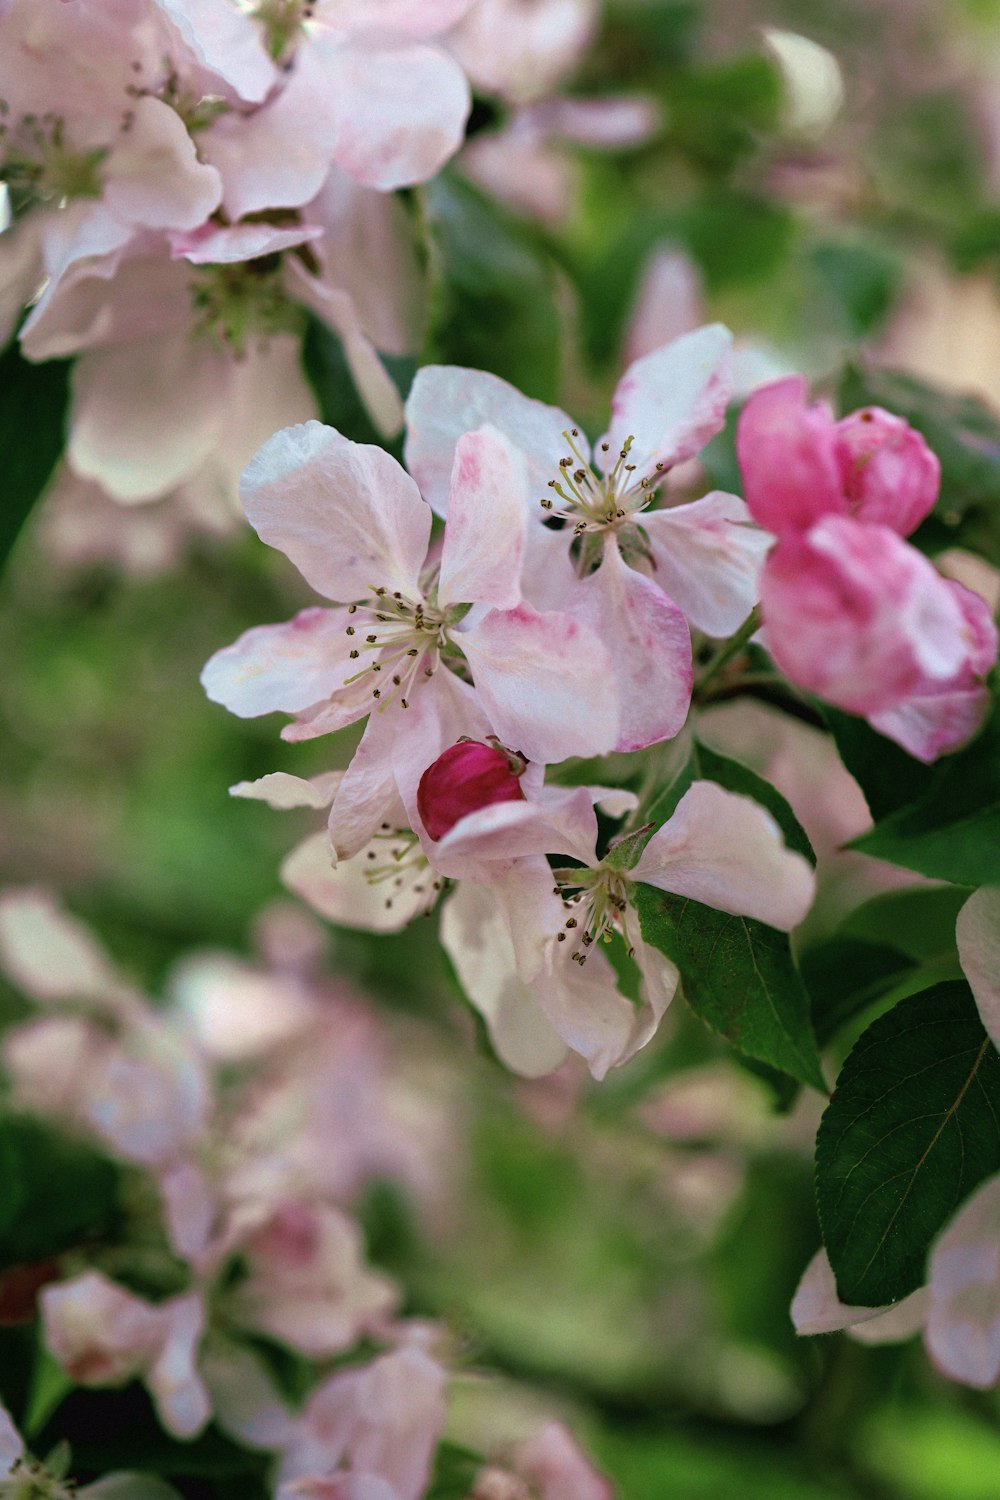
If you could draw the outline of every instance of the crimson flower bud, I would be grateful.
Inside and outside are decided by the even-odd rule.
[[[524,759],[496,744],[465,740],[457,743],[442,753],[423,773],[417,790],[417,806],[427,834],[435,841],[441,839],[466,815],[493,804],[524,799],[519,779],[525,767]]]

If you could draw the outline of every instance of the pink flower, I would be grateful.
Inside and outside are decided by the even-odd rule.
[[[665,472],[694,455],[722,425],[730,391],[730,335],[714,325],[685,336],[629,366],[614,392],[610,430],[597,448],[596,469],[591,466],[589,445],[564,412],[527,398],[497,377],[481,372],[434,366],[418,371],[407,405],[407,462],[432,506],[443,515],[448,507],[448,475],[463,432],[489,421],[523,455],[531,493],[541,501],[526,535],[524,594],[536,607],[569,610],[588,623],[610,647],[622,716],[616,749],[638,749],[676,734],[686,718],[691,692],[691,650],[686,618],[711,635],[724,636],[737,629],[756,601],[759,569],[769,539],[753,527],[742,500],[719,492],[674,509],[648,510]],[[530,754],[527,746],[505,736],[508,742]],[[561,531],[543,524],[560,518]]]
[[[211,659],[201,678],[210,697],[244,717],[280,709],[299,715],[284,737],[310,739],[369,716],[365,735],[332,801],[331,838],[340,858],[357,852],[410,794],[427,764],[465,732],[479,738],[492,731],[541,762],[606,751],[617,740],[617,703],[605,687],[611,671],[607,649],[591,630],[567,612],[540,612],[522,599],[520,580],[525,530],[523,461],[509,442],[489,426],[463,436],[455,454],[450,513],[438,564],[426,561],[432,516],[413,481],[383,449],[350,443],[331,429],[312,423],[277,433],[246,469],[243,494],[248,515],[263,540],[285,552],[322,595],[349,602],[339,609],[308,608],[286,625],[257,627]]]
[[[779,536],[765,565],[761,588],[764,640],[777,665],[794,682],[847,711],[866,716],[874,727],[926,762],[963,744],[979,727],[989,702],[983,683],[997,655],[998,635],[985,602],[954,582],[943,579],[927,559],[901,539],[930,511],[937,494],[940,466],[920,436],[903,421],[878,408],[863,409],[835,423],[824,406],[805,406],[805,381],[794,376],[758,390],[747,403],[738,426],[737,444],[750,512]]]

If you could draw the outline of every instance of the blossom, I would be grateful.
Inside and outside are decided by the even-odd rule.
[[[692,681],[690,640],[686,620],[713,636],[731,635],[756,603],[759,567],[769,539],[754,529],[741,499],[718,491],[674,509],[648,510],[665,472],[694,455],[722,425],[730,390],[730,335],[717,324],[686,335],[629,366],[615,390],[610,428],[598,446],[594,470],[587,441],[564,412],[525,397],[501,379],[483,372],[432,366],[419,370],[407,403],[407,463],[431,505],[442,515],[448,510],[448,477],[461,434],[487,420],[523,455],[530,486],[542,504],[527,532],[523,591],[537,606],[571,610],[593,627],[610,647],[623,715],[617,748],[631,751],[677,734],[687,714]]]
[[[72,1500],[76,1495],[85,1500],[102,1500],[110,1494],[116,1500],[177,1500],[176,1492],[162,1478],[121,1472],[107,1474],[94,1483],[79,1487],[56,1467],[61,1456],[58,1450],[47,1459],[48,1468],[28,1455],[24,1442],[9,1412],[0,1401],[0,1483],[11,1493],[45,1496],[49,1500]]]
[[[540,762],[608,750],[617,738],[617,704],[603,684],[612,675],[607,650],[593,632],[569,613],[537,610],[522,598],[520,579],[525,528],[523,463],[509,442],[489,425],[464,436],[456,449],[449,518],[438,562],[427,564],[432,515],[413,481],[383,449],[351,443],[332,429],[313,422],[275,434],[250,464],[243,482],[247,514],[263,540],[285,552],[319,593],[345,603],[337,609],[308,608],[286,625],[256,627],[210,660],[201,678],[210,697],[244,717],[279,709],[299,715],[283,736],[298,740],[325,734],[368,716],[365,734],[333,798],[329,829],[338,858],[355,854],[370,838],[440,750],[443,726],[467,733],[485,723]]]
[[[921,436],[895,415],[870,407],[835,422],[826,407],[805,405],[805,382],[794,376],[758,390],[746,404],[738,427],[737,446],[750,513],[779,537],[765,564],[761,587],[764,639],[777,664],[794,682],[842,708],[867,717],[874,727],[926,762],[964,743],[981,724],[988,702],[983,681],[997,655],[998,633],[983,600],[953,581],[942,578],[930,562],[902,539],[929,513],[936,497],[941,468]]]

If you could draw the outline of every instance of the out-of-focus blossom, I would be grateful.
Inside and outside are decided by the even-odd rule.
[[[0,1402],[0,1485],[4,1485],[4,1492],[16,1497],[24,1495],[43,1496],[48,1500],[72,1500],[78,1496],[85,1500],[180,1500],[175,1489],[156,1476],[122,1472],[111,1473],[90,1484],[80,1487],[61,1472],[53,1472],[28,1454],[23,1440],[6,1408]]]
[[[613,1500],[612,1486],[589,1462],[566,1427],[560,1422],[550,1422],[541,1427],[538,1432],[514,1448],[507,1463],[491,1465],[479,1473],[468,1500],[561,1500]]]
[[[43,1334],[47,1347],[77,1384],[98,1386],[121,1385],[137,1377],[145,1382],[165,1428],[179,1437],[192,1437],[204,1427],[210,1416],[210,1400],[195,1366],[197,1347],[205,1324],[201,1299],[193,1294],[155,1305],[142,1300],[97,1272],[88,1272],[72,1280],[44,1288],[40,1298]]]

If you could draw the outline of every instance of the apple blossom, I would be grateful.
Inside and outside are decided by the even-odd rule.
[[[339,858],[355,854],[392,815],[405,788],[440,751],[443,725],[471,733],[484,724],[540,762],[608,750],[617,738],[617,703],[605,687],[611,671],[607,650],[594,633],[568,612],[539,612],[522,598],[520,579],[525,525],[523,462],[508,440],[489,426],[463,436],[456,450],[449,517],[438,562],[427,563],[432,515],[411,478],[381,449],[348,442],[334,430],[314,423],[277,433],[246,469],[243,492],[247,514],[263,540],[285,552],[319,593],[346,603],[338,609],[309,608],[286,625],[256,627],[210,660],[201,678],[209,696],[244,717],[279,709],[299,715],[283,736],[295,740],[316,737],[368,716],[364,737],[332,801],[330,834]]]
[[[58,1449],[43,1463],[29,1456],[24,1442],[5,1406],[0,1401],[0,1491],[7,1500],[75,1500],[78,1496],[85,1500],[179,1500],[177,1491],[157,1476],[121,1472],[110,1473],[94,1482],[81,1487],[64,1474],[65,1450]]]

